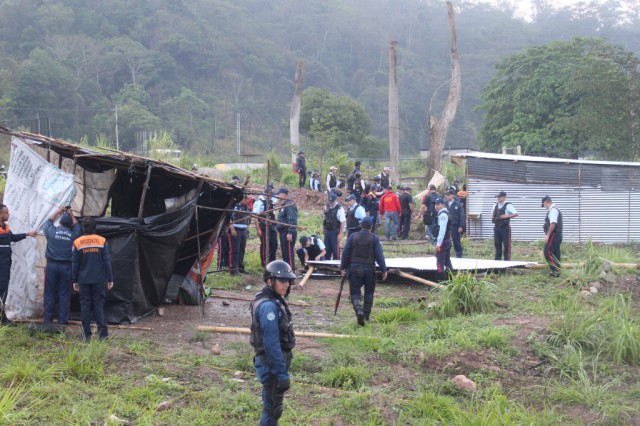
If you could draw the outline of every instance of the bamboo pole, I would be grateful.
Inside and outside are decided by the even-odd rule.
[[[302,289],[313,273],[315,269],[315,267],[310,265],[308,270],[304,276],[301,280],[297,285],[300,289]]]
[[[390,271],[390,272],[394,273],[403,277],[428,286],[434,288],[444,289],[446,286],[415,276],[401,271],[396,269],[395,269]]]
[[[330,338],[343,338],[347,339],[356,338],[364,338],[377,339],[373,336],[366,336],[348,335],[328,333],[314,332],[298,331],[294,333],[298,337],[307,337]],[[204,331],[226,333],[250,334],[251,332],[250,328],[234,327],[208,326],[196,326],[196,331]]]
[[[113,325],[109,324],[108,327],[115,329],[133,330],[144,331],[154,331],[154,329],[150,327],[131,325]],[[44,324],[43,320],[37,319],[17,319],[12,322],[19,323],[25,323]],[[68,324],[71,325],[82,325],[82,321],[70,320],[69,319]],[[60,326],[57,324],[52,324],[52,326]]]
[[[305,229],[308,227],[296,225],[292,225],[274,220],[267,219],[251,212],[246,212],[245,215],[252,217],[256,217],[260,220],[265,222],[272,223],[280,225],[284,225],[288,227],[291,227],[299,229]],[[234,212],[234,209],[226,209],[216,208],[204,206],[198,206],[198,208],[208,210],[227,212]]]
[[[210,296],[211,298],[224,299],[243,301],[248,302],[252,302],[253,300],[254,299],[250,299],[232,296],[214,295]],[[287,305],[297,306],[301,306],[306,307],[311,306],[310,304],[304,301],[294,301],[288,300],[290,301],[286,301]]]

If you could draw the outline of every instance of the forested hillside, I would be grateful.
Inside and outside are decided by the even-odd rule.
[[[115,105],[118,109],[120,149],[135,150],[137,131],[170,131],[176,143],[195,155],[228,160],[236,159],[236,120],[239,113],[243,153],[263,153],[273,148],[287,152],[289,108],[293,94],[296,59],[305,60],[305,88],[316,87],[351,97],[366,106],[374,136],[387,137],[388,40],[398,40],[398,69],[402,158],[414,155],[428,143],[425,127],[427,105],[436,89],[450,77],[447,7],[440,1],[408,0],[78,0],[4,0],[0,2],[0,122],[14,128],[27,128],[39,116],[43,134],[50,128],[52,136],[115,146]],[[579,36],[600,36],[637,53],[640,25],[637,10],[617,10],[613,1],[599,9],[583,7],[577,11],[540,8],[533,23],[512,18],[512,11],[455,1],[459,48],[463,74],[463,101],[453,128],[449,133],[448,146],[476,146],[482,115],[476,111],[483,88],[495,74],[494,65],[502,58],[532,45]],[[436,97],[436,112],[447,96],[446,84]]]

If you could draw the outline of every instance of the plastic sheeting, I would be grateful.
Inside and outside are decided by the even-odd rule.
[[[133,323],[163,303],[169,281],[174,271],[176,260],[182,244],[189,231],[189,225],[194,213],[196,198],[181,208],[169,213],[141,219],[109,217],[97,219],[97,233],[107,238],[114,276],[114,287],[107,295],[105,306],[105,317],[108,322],[114,323],[129,322]],[[79,305],[78,294],[72,297],[72,314],[79,314]]]

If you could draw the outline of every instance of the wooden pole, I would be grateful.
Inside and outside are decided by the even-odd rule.
[[[415,276],[401,271],[396,269],[395,269],[390,271],[390,272],[394,273],[403,277],[428,286],[434,288],[444,289],[446,286]]]
[[[133,330],[144,331],[154,331],[154,329],[150,327],[131,325],[111,325],[110,323],[107,327],[115,329]],[[17,319],[12,322],[19,323],[26,323],[43,324],[43,320],[37,319]],[[82,325],[82,321],[70,320],[69,319],[68,324],[71,325]],[[52,324],[52,326],[56,326],[58,324]]]
[[[262,221],[281,225],[285,225],[288,227],[292,227],[300,229],[306,229],[306,226],[292,225],[274,220],[271,220],[260,216],[260,215],[249,212],[247,212],[246,215],[257,218]],[[203,209],[215,211],[229,212],[233,212],[233,209],[228,209],[216,208],[204,206],[198,206],[198,208]]]
[[[254,299],[250,299],[232,296],[214,295],[210,296],[212,298],[223,299],[236,300],[241,301],[252,302],[253,300]],[[304,301],[292,301],[290,300],[286,302],[289,305],[306,307],[311,306],[310,304]]]
[[[144,185],[139,208],[138,219],[141,219],[143,214],[144,204],[149,183],[151,175],[152,166],[153,165],[149,164],[147,169],[146,178]]]
[[[310,265],[308,270],[302,279],[297,285],[301,290],[313,273],[315,269],[315,267]]]
[[[315,332],[298,331],[294,333],[298,337],[307,337],[330,338],[344,338],[348,339],[353,338],[362,338],[377,339],[373,336],[364,336],[348,335],[327,333]],[[250,334],[251,332],[250,328],[232,327],[208,326],[196,326],[196,331],[204,331],[226,333]]]

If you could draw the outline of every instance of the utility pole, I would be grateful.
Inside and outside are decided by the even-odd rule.
[[[240,114],[238,113],[236,118],[237,118],[236,122],[237,140],[237,155],[239,156],[241,155],[240,138],[240,123],[241,119],[240,118]]]
[[[119,144],[118,125],[118,108],[116,103],[114,110],[115,110],[115,130],[116,144],[116,148],[119,152]]]

